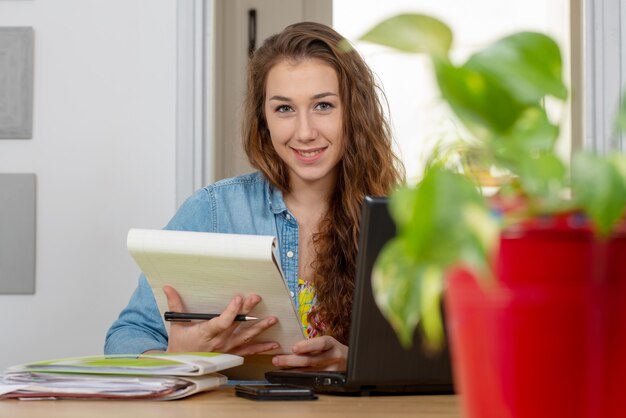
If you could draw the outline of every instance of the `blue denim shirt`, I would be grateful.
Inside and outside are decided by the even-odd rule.
[[[297,306],[298,236],[298,225],[296,219],[287,209],[281,191],[274,187],[258,172],[219,181],[198,191],[186,200],[164,229],[277,236],[278,240],[281,265],[294,302]],[[128,304],[107,332],[104,350],[105,354],[129,354],[140,353],[150,350],[166,350],[168,343],[168,336],[151,289],[143,273],[139,278],[139,283]]]

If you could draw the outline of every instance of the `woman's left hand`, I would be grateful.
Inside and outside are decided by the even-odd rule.
[[[277,355],[273,357],[272,361],[275,366],[286,368],[308,368],[317,370],[338,371],[345,371],[347,364],[348,346],[342,344],[334,338],[330,336],[323,336],[297,342],[292,349],[293,354],[283,355]]]

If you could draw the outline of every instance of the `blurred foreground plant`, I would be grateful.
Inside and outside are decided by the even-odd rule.
[[[377,303],[396,331],[403,346],[411,346],[415,327],[420,323],[429,345],[439,347],[444,339],[440,305],[447,269],[460,265],[472,269],[479,278],[493,278],[492,259],[496,254],[500,230],[514,222],[536,216],[577,210],[587,214],[599,236],[607,237],[624,214],[626,203],[626,156],[619,154],[600,156],[587,152],[575,153],[570,167],[558,157],[555,147],[560,127],[550,120],[544,106],[545,98],[550,96],[563,105],[569,94],[562,78],[562,62],[559,47],[553,39],[540,33],[520,32],[502,38],[474,54],[462,64],[454,64],[449,56],[454,36],[443,22],[425,15],[403,14],[385,20],[362,36],[362,40],[387,46],[404,52],[426,54],[432,63],[441,95],[468,134],[461,145],[463,164],[448,164],[436,148],[418,184],[402,187],[391,196],[390,209],[398,231],[397,236],[385,246],[378,259],[373,274],[373,284]],[[499,178],[498,204],[482,194],[481,173],[493,172],[507,173]],[[616,127],[626,128],[626,113],[623,106]]]

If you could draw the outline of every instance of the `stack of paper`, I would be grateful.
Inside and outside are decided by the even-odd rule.
[[[168,400],[181,398],[199,392],[216,388],[226,383],[226,377],[215,372],[243,364],[243,358],[235,355],[214,353],[183,353],[175,354],[94,356],[47,361],[11,367],[0,378],[0,399],[13,398],[25,399],[76,398],[121,399],[149,399]]]

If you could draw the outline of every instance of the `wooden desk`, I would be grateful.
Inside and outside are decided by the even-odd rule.
[[[323,395],[317,401],[253,401],[236,397],[232,388],[226,388],[193,396],[182,400],[162,402],[156,401],[34,401],[0,400],[0,417],[23,418],[57,418],[114,417],[118,418],[131,417],[143,417],[158,418],[162,417],[191,418],[195,417],[202,418],[255,417],[269,418],[292,417],[304,418],[337,417],[354,418],[373,417],[379,418],[408,417],[459,418],[461,415],[457,395],[426,396],[351,397]]]

